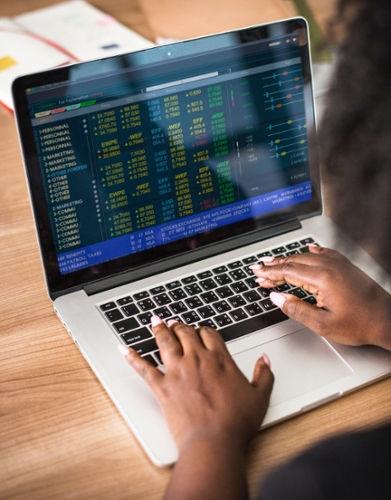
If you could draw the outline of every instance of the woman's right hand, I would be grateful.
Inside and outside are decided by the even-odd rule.
[[[313,245],[307,253],[272,259],[259,266],[253,266],[253,271],[259,279],[260,286],[270,288],[286,283],[302,288],[317,297],[317,305],[313,306],[288,293],[271,292],[270,299],[282,309],[285,314],[302,323],[318,334],[329,340],[350,345],[374,344],[391,350],[391,296],[381,287],[337,251]]]

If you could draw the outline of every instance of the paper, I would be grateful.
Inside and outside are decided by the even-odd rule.
[[[79,61],[102,58],[118,53],[124,53],[152,46],[151,42],[121,24],[115,19],[82,0],[73,0],[11,18],[0,18],[0,100],[8,109],[13,109],[11,90],[12,82],[17,76]]]

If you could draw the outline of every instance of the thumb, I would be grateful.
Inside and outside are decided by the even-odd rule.
[[[266,403],[265,411],[266,411],[272,390],[274,382],[274,376],[270,368],[270,361],[266,354],[262,354],[264,355],[257,360],[254,368],[253,377],[251,384],[256,388],[261,397],[263,402]]]

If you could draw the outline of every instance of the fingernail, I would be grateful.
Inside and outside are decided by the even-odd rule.
[[[129,348],[122,344],[119,344],[118,347],[118,349],[122,355],[127,356],[129,353]]]
[[[254,264],[250,266],[249,265],[249,269],[254,270],[258,270],[262,268],[263,267],[259,264]]]
[[[174,325],[174,324],[178,323],[178,321],[173,319],[171,319],[167,321],[167,325],[170,326]]]
[[[260,260],[261,262],[265,262],[270,263],[268,262],[273,262],[275,258],[274,256],[263,256],[265,257],[261,257]]]
[[[151,325],[154,326],[152,327],[157,326],[163,323],[162,319],[157,315],[152,315],[150,319],[151,321]]]
[[[264,278],[259,277],[254,280],[258,283],[261,283],[267,280]]]
[[[263,353],[262,357],[264,361],[270,369],[271,365],[271,362],[269,357],[268,357],[266,353]]]
[[[275,292],[271,292],[269,296],[270,300],[278,307],[282,309],[286,300],[286,297],[282,294]]]

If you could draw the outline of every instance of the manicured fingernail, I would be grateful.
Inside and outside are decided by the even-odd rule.
[[[263,256],[265,257],[261,257],[260,260],[262,262],[267,262],[265,263],[273,262],[275,258],[274,256]]]
[[[118,347],[118,349],[122,355],[127,356],[129,353],[129,348],[122,344],[119,344]]]
[[[267,280],[264,278],[259,277],[254,280],[258,283],[261,283]]]
[[[167,325],[170,326],[174,325],[174,324],[178,323],[178,321],[173,319],[171,319],[167,321]]]
[[[151,325],[154,326],[152,327],[157,326],[163,323],[162,319],[157,315],[152,315],[150,319],[151,321]]]
[[[269,368],[271,367],[271,363],[270,359],[265,352],[262,356],[264,361],[268,366]]]
[[[254,270],[258,270],[262,268],[262,265],[258,264],[254,264],[250,266],[249,265],[249,269]]]
[[[270,300],[278,307],[282,309],[286,300],[286,297],[282,294],[275,292],[271,292],[269,296]]]

